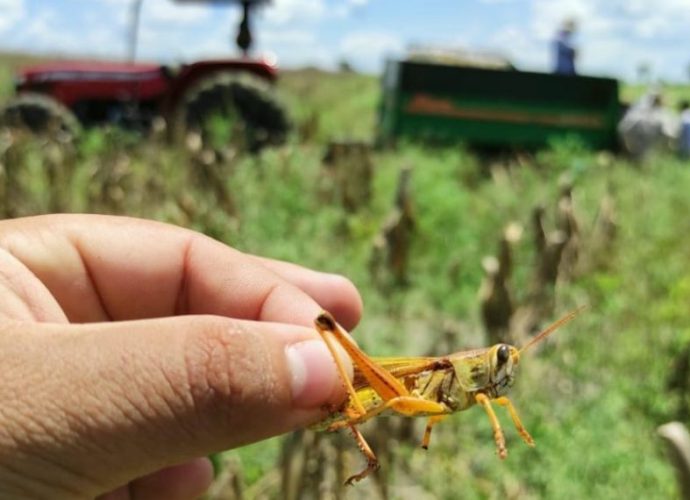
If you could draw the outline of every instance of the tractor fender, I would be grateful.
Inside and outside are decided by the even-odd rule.
[[[277,72],[275,66],[264,60],[224,59],[208,60],[196,62],[182,67],[173,82],[163,107],[164,114],[169,117],[178,109],[182,101],[190,90],[197,86],[202,80],[206,80],[213,74],[231,71],[239,74],[244,73],[249,73],[266,82],[271,83],[277,81]]]

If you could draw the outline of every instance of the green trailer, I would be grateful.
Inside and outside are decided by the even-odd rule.
[[[554,139],[574,135],[587,146],[597,149],[615,149],[617,144],[616,127],[621,115],[617,79],[583,76],[570,76],[505,69],[489,69],[431,62],[408,60],[399,61],[389,60],[386,65],[383,78],[383,95],[380,110],[378,137],[380,144],[390,144],[400,139],[425,140],[436,142],[462,142],[472,146],[500,149],[533,149],[545,146]]]

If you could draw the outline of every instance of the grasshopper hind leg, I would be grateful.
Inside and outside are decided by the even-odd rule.
[[[356,482],[360,481],[379,468],[379,461],[361,433],[354,425],[349,426],[349,427],[353,434],[359,448],[367,460],[367,467],[358,473],[349,477],[344,483],[349,486]]]

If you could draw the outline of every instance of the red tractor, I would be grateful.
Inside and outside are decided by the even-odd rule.
[[[24,68],[17,77],[16,95],[0,109],[0,125],[25,128],[38,134],[57,130],[72,136],[82,127],[109,123],[140,130],[149,128],[157,117],[164,118],[170,138],[181,139],[189,132],[197,134],[205,146],[218,139],[218,127],[212,124],[216,116],[232,124],[224,130],[243,131],[246,148],[255,151],[264,146],[283,142],[288,130],[288,121],[285,113],[274,97],[273,85],[278,75],[273,64],[264,60],[250,60],[246,55],[251,43],[248,18],[252,7],[268,0],[225,0],[242,3],[244,13],[237,37],[237,43],[246,56],[238,59],[204,60],[174,68],[165,65],[133,63],[141,0],[134,0],[132,7],[132,36],[130,48],[130,62],[59,61]]]

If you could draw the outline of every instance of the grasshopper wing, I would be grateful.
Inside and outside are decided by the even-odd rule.
[[[387,371],[396,378],[400,379],[407,376],[418,374],[436,367],[446,358],[436,357],[371,357],[372,361]],[[369,383],[360,371],[355,366],[353,384],[354,388],[358,391],[368,387]]]

